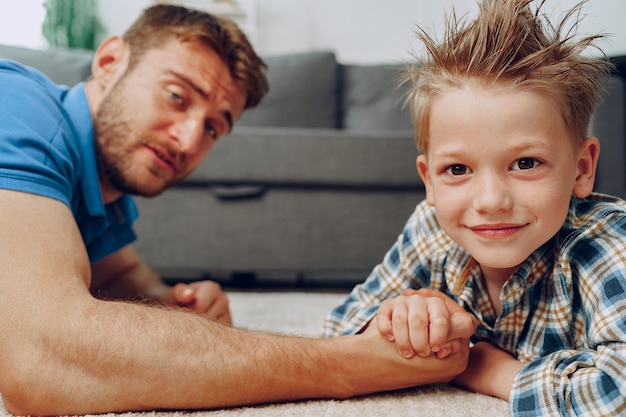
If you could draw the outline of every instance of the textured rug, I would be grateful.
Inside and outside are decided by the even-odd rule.
[[[365,396],[346,400],[316,400],[216,410],[181,412],[152,412],[105,414],[112,417],[260,417],[323,416],[351,417],[355,416],[416,417],[502,417],[508,415],[508,402],[487,396],[472,393],[443,384]],[[316,336],[320,334],[324,318],[328,312],[345,298],[346,294],[303,292],[229,292],[234,324],[244,328],[309,336]],[[10,416],[0,403],[0,417]]]

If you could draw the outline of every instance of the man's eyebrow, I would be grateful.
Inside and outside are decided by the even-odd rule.
[[[222,114],[226,120],[229,127],[228,132],[229,133],[232,131],[234,122],[233,123],[233,118],[231,112],[227,111],[223,111]]]
[[[209,98],[209,94],[202,89],[195,83],[190,79],[188,77],[174,71],[171,71],[172,75],[173,75],[181,80],[206,100]],[[232,131],[234,123],[232,115],[230,111],[224,111],[221,113],[226,120],[228,125],[228,132]]]

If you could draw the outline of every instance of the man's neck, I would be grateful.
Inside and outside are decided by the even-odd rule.
[[[124,194],[113,186],[108,179],[109,178],[104,177],[100,174],[100,188],[103,201],[105,205],[113,202],[120,198]]]

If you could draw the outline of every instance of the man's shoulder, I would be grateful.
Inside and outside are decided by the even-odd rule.
[[[11,60],[0,60],[0,89],[3,93],[3,97],[0,101],[0,114],[4,115],[0,133],[0,188],[31,192],[55,198],[67,203],[73,186],[77,180],[79,165],[75,164],[80,158],[76,134],[63,100],[68,89],[56,85],[39,71]]]
[[[48,86],[57,86],[53,81],[42,72],[30,66],[28,66],[16,61],[7,59],[0,59],[0,81],[7,80],[5,81],[14,81],[18,79],[22,82],[32,81]],[[12,84],[14,88],[19,88],[20,84]],[[9,85],[8,82],[5,84]]]

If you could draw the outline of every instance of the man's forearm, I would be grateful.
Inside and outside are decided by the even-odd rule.
[[[57,333],[50,323],[36,326],[39,338],[29,345],[24,353],[18,379],[12,387],[4,387],[5,404],[9,411],[19,414],[89,414],[128,410],[209,408],[306,398],[338,398],[450,379],[465,367],[465,358],[460,354],[442,361],[435,358],[408,360],[400,358],[393,345],[374,333],[333,339],[310,339],[254,333],[222,326],[194,314],[136,304],[93,300],[88,303],[69,303],[64,330]]]

